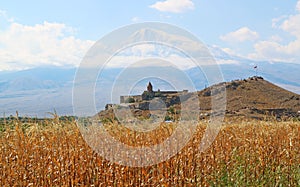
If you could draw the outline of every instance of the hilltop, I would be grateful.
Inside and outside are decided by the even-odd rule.
[[[272,116],[277,118],[288,117],[296,117],[298,112],[300,109],[300,95],[286,90],[280,87],[275,85],[261,77],[252,77],[247,79],[241,80],[235,80],[230,82],[222,83],[214,86],[226,85],[226,96],[227,100],[226,113],[227,116],[240,116],[261,119],[266,116]],[[209,94],[212,87],[203,90],[198,93],[200,101],[200,108],[203,108],[207,110],[210,110],[211,95]]]
[[[269,82],[261,77],[249,77],[251,78],[240,80],[236,80],[229,82],[225,82],[217,84],[200,91],[191,93],[185,92],[172,93],[161,98],[165,103],[166,116],[166,120],[176,120],[176,116],[179,116],[181,108],[179,97],[184,99],[187,103],[193,103],[198,97],[199,101],[199,105],[200,114],[199,119],[204,119],[209,117],[212,112],[211,103],[212,97],[216,98],[221,97],[221,92],[212,93],[219,88],[226,88],[226,99],[227,103],[226,110],[226,117],[239,117],[246,118],[263,119],[271,117],[273,118],[280,119],[298,117],[300,109],[300,95],[286,90]],[[116,118],[113,113],[114,107],[121,109],[129,106],[133,116],[140,118],[150,118],[149,105],[152,101],[148,99],[149,100],[141,100],[119,105],[114,105],[110,104],[106,106],[106,110],[100,112],[98,115],[101,119],[106,118]],[[153,98],[154,102],[158,98]],[[196,109],[191,107],[191,111]]]

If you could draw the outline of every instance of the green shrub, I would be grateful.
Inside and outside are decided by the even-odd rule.
[[[135,99],[131,97],[130,97],[126,99],[125,103],[134,103],[135,101]]]

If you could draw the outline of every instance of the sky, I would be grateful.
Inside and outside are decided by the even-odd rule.
[[[184,28],[196,36],[207,45],[218,48],[229,54],[253,60],[262,61],[296,63],[300,64],[300,0],[267,0],[263,1],[259,0],[244,1],[238,0],[228,0],[224,1],[214,0],[114,0],[107,1],[101,0],[70,1],[48,0],[41,1],[35,0],[23,1],[19,0],[0,1],[0,71],[9,70],[18,70],[48,65],[72,67],[78,66],[84,55],[93,44],[107,34],[116,29],[130,24],[150,21],[168,23]]]

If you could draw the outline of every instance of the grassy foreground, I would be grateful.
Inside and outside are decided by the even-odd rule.
[[[152,166],[140,168],[135,168],[118,165],[105,160],[90,149],[83,139],[74,121],[62,121],[58,119],[44,121],[32,122],[8,121],[2,128],[0,135],[0,186],[300,186],[300,122],[270,122],[246,121],[227,123],[222,129],[211,147],[203,153],[198,152],[198,148],[205,129],[205,124],[199,124],[196,133],[182,151],[168,161]],[[144,136],[159,141],[174,128],[165,123],[161,128],[166,130],[161,130],[144,134]],[[107,128],[114,134],[120,134],[127,144],[137,135],[125,130],[121,132],[122,128],[111,126]]]

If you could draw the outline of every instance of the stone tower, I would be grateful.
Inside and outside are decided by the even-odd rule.
[[[147,88],[148,93],[152,93],[153,91],[153,87],[151,83],[152,82],[149,82]]]

